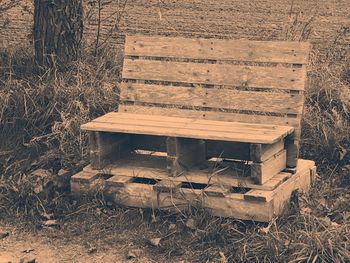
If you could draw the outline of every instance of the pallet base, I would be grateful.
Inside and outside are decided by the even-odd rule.
[[[144,162],[125,163],[102,170],[95,170],[88,166],[82,171],[71,178],[71,189],[73,194],[77,196],[93,191],[102,191],[107,199],[118,204],[133,207],[176,210],[185,210],[192,206],[203,207],[216,216],[225,217],[232,217],[237,219],[267,222],[283,212],[288,206],[292,192],[298,189],[306,192],[309,190],[316,172],[314,161],[299,160],[297,169],[294,174],[281,172],[262,185],[255,184],[248,178],[237,178],[217,172],[198,170],[179,177],[169,177],[166,169],[155,168]]]

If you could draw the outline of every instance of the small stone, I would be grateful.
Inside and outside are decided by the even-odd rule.
[[[61,225],[55,220],[47,220],[43,222],[42,225],[46,227],[58,227]]]
[[[33,257],[25,257],[20,260],[20,263],[36,263],[36,258],[32,256]]]
[[[88,253],[92,254],[93,253],[97,251],[97,248],[95,247],[91,247],[88,249]]]
[[[128,251],[127,254],[126,258],[128,259],[132,259],[139,258],[141,254],[142,250],[140,249],[132,249]]]
[[[20,251],[23,253],[29,253],[34,251],[36,249],[31,248],[27,248],[27,249]]]
[[[9,236],[11,234],[7,231],[0,231],[0,239],[3,239]]]

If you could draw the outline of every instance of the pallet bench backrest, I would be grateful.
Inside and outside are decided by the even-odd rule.
[[[300,125],[304,103],[304,93],[306,78],[306,66],[308,62],[309,44],[301,42],[273,41],[260,41],[180,38],[139,36],[126,36],[125,55],[122,75],[123,81],[120,86],[120,102],[119,111],[123,112],[197,118],[238,122],[270,124],[294,126],[296,130],[296,137],[300,136]]]

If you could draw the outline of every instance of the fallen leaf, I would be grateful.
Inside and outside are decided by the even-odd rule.
[[[52,220],[54,218],[54,214],[52,213],[48,214],[50,213],[43,212],[42,214],[41,212],[41,216],[45,219],[48,220]]]
[[[303,215],[310,215],[312,211],[311,208],[307,207],[304,207],[300,209],[300,214]]]
[[[266,227],[261,227],[259,230],[259,232],[264,234],[268,234],[272,225],[273,224],[270,224]]]
[[[332,227],[338,227],[341,225],[337,223],[332,221],[331,224]]]
[[[140,249],[132,249],[128,251],[127,254],[127,259],[130,259],[139,258],[141,254],[142,250]]]
[[[291,243],[291,241],[290,240],[286,240],[284,243],[284,244],[287,248]]]
[[[340,161],[344,159],[344,158],[347,154],[347,149],[346,149],[343,147],[339,145],[339,159]]]
[[[150,239],[149,241],[151,245],[158,247],[160,244],[161,238],[152,238],[154,239]]]
[[[55,220],[47,220],[43,222],[42,225],[44,226],[51,227],[55,227],[59,226],[59,223]]]
[[[169,224],[169,230],[177,229],[176,228],[176,224]]]
[[[344,221],[348,221],[350,218],[350,212],[343,212],[343,219]]]
[[[323,218],[319,218],[322,223],[327,226],[330,226],[331,225],[331,221],[330,218],[326,217],[321,217]]]
[[[342,171],[345,172],[350,172],[350,165],[345,165],[342,167]]]
[[[195,220],[191,218],[186,221],[186,226],[191,229],[194,230],[196,230],[197,229]]]

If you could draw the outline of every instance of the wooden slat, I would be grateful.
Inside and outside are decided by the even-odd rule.
[[[123,83],[120,88],[120,100],[133,101],[147,103],[157,103],[173,105],[196,106],[201,106],[213,108],[230,109],[246,111],[251,111],[270,112],[288,114],[302,114],[303,110],[304,98],[303,94],[276,93],[272,92],[245,91],[213,88],[189,87],[181,87],[158,85],[137,84]]]
[[[258,131],[265,130],[278,133],[282,131],[289,130],[289,126],[285,125],[262,124],[250,123],[235,123],[225,121],[205,120],[198,118],[172,117],[159,115],[155,116],[151,116],[148,114],[137,114],[118,112],[111,112],[104,115],[93,120],[97,122],[104,122],[106,121],[114,123],[119,121],[129,123],[129,122],[142,121],[155,122],[168,123],[172,126],[177,127],[181,127],[184,125],[194,125],[201,130],[203,128],[211,130],[217,130],[218,128],[222,128],[231,129],[233,125],[236,126],[243,127],[248,130]]]
[[[227,187],[223,187],[215,185],[211,185],[204,190],[204,194],[208,196],[224,197],[225,195],[225,194],[229,193],[229,190],[231,190]]]
[[[305,68],[266,67],[255,67],[224,64],[215,64],[193,63],[161,61],[145,60],[137,60],[125,59],[123,69],[123,78],[128,79],[133,79],[176,82],[216,85],[228,85],[249,87],[278,89],[299,90],[304,90],[304,82]]]
[[[242,177],[240,173],[232,169],[237,167],[232,163],[226,163],[221,166],[229,167],[227,169],[219,168],[214,170],[212,162],[208,162],[208,169],[194,169],[189,171],[185,174],[178,177],[169,177],[166,166],[166,157],[137,155],[133,155],[129,158],[117,161],[116,163],[108,167],[108,173],[112,175],[120,175],[132,177],[147,178],[159,180],[171,180],[174,182],[181,182],[218,185],[222,187],[240,187],[265,190],[272,190],[274,189],[287,178],[292,174],[283,172],[275,176],[263,185],[256,184],[251,177]],[[85,172],[93,173],[95,171],[90,165],[84,168]]]
[[[132,56],[170,57],[171,58],[205,59],[218,60],[230,60],[241,61],[264,62],[289,63],[296,64],[307,64],[309,51],[309,43],[280,41],[259,41],[237,40],[228,40],[189,38],[181,38],[137,36],[127,36],[125,46],[125,55]]]
[[[256,144],[250,144],[249,149],[250,147],[250,160],[254,161],[255,162],[263,162],[279,152],[284,149],[284,140],[282,140],[278,142],[277,143],[268,145]]]
[[[113,176],[110,178],[106,180],[106,186],[122,187],[124,186],[132,180],[132,178],[127,176],[117,175],[119,176]]]
[[[91,122],[81,126],[82,130],[97,131],[112,132],[134,134],[181,137],[187,138],[245,142],[250,142],[268,144],[276,142],[292,132],[294,128],[286,126],[259,125],[240,123],[211,121],[207,120],[200,120],[185,118],[176,118],[152,115],[126,114],[113,113],[114,117],[110,118],[111,114],[107,114],[105,117],[101,117]]]
[[[283,117],[263,115],[254,115],[234,113],[221,112],[213,111],[205,111],[184,109],[172,108],[168,108],[153,106],[126,105],[119,105],[119,110],[120,112],[141,114],[158,115],[177,117],[199,118],[209,120],[249,123],[264,124],[266,123],[278,125],[286,125],[296,127],[300,127],[300,115],[296,118],[288,117]]]
[[[251,166],[251,176],[256,179],[257,183],[262,184],[266,183],[267,181],[286,168],[286,150],[282,150],[282,151],[274,156],[267,160],[262,163],[253,163]]]
[[[167,192],[169,193],[174,192],[181,186],[181,182],[177,182],[172,180],[165,180],[167,179],[159,181],[155,186],[154,184],[153,189],[157,192]]]

